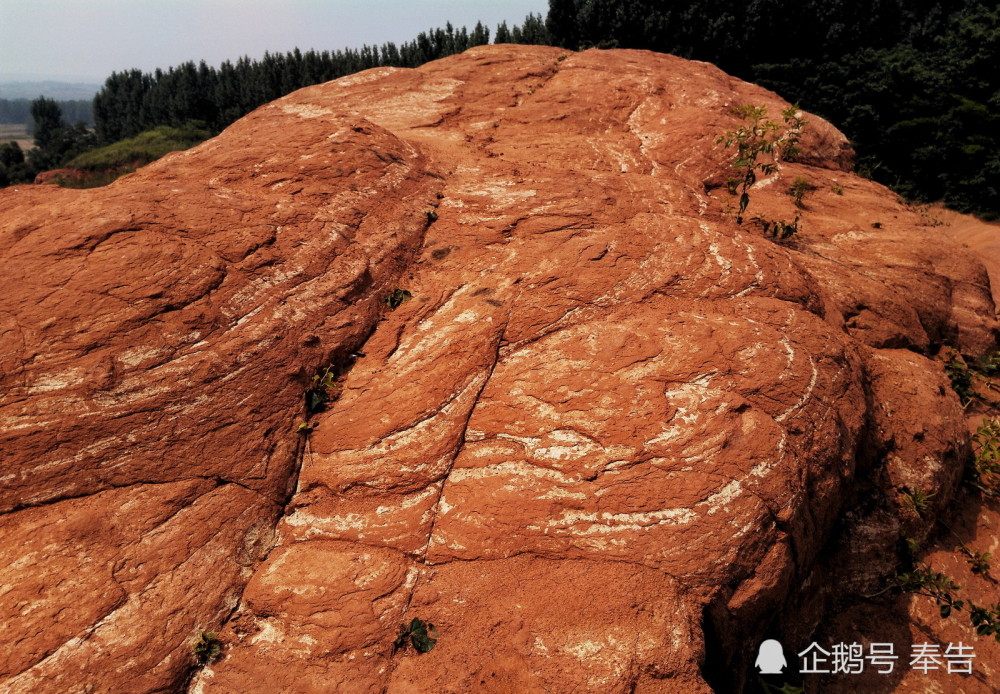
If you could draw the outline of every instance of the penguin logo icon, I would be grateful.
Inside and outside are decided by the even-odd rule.
[[[759,651],[755,664],[761,674],[781,674],[787,664],[780,641],[769,639],[764,641],[760,644]]]

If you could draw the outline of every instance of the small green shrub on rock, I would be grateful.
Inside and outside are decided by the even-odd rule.
[[[1000,420],[984,418],[973,437],[974,454],[967,473],[967,480],[970,485],[987,496],[1000,496]]]
[[[412,298],[412,294],[407,290],[396,287],[387,295],[386,295],[383,301],[390,310],[394,310]]]
[[[212,664],[221,654],[223,646],[216,632],[206,632],[202,631],[193,645],[193,653],[198,662],[203,665]]]
[[[736,145],[736,156],[730,166],[738,173],[726,183],[732,195],[739,194],[738,211],[735,216],[736,222],[741,225],[750,200],[749,191],[757,181],[758,173],[768,176],[775,171],[781,159],[791,159],[799,153],[798,143],[807,121],[799,116],[798,106],[791,106],[782,112],[782,124],[767,119],[767,108],[763,106],[742,105],[732,110],[734,114],[740,117],[746,122],[735,130],[727,132],[715,141],[728,147]]]
[[[433,649],[438,639],[438,634],[434,625],[415,617],[408,625],[401,625],[399,634],[394,644],[395,649],[405,648],[408,642],[418,653],[426,653]]]

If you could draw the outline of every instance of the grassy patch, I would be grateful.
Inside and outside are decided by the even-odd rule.
[[[88,171],[108,171],[141,166],[152,162],[170,152],[188,149],[209,138],[211,133],[192,124],[181,127],[161,126],[109,145],[88,151],[76,157],[67,164],[68,167]]]

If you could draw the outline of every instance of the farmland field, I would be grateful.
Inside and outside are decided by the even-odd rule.
[[[22,150],[26,150],[34,146],[32,137],[28,133],[25,124],[0,123],[0,143],[13,140],[19,143]]]

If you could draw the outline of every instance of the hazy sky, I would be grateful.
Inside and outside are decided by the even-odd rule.
[[[471,27],[480,19],[493,32],[500,20],[519,24],[529,12],[546,14],[548,0],[165,0],[0,0],[0,75],[43,79],[64,78],[100,82],[113,70],[165,68],[184,61],[205,59],[211,65],[246,55],[259,58],[265,51],[284,52],[295,48],[325,50],[412,39],[420,31],[446,24]]]

